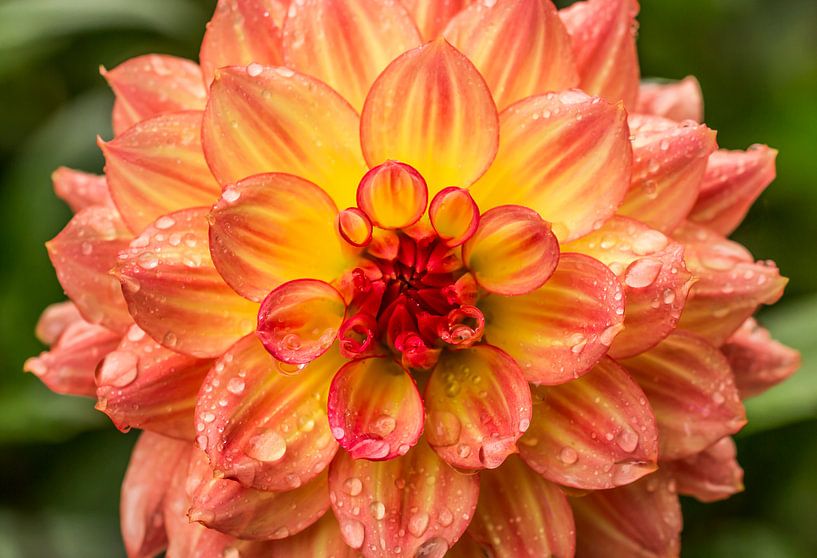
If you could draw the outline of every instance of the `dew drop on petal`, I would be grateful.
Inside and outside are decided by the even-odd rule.
[[[138,371],[137,367],[138,363],[137,357],[132,353],[125,351],[113,351],[107,355],[97,371],[96,376],[97,385],[102,386],[110,386],[119,388],[123,388],[130,384],[136,379]]]
[[[578,461],[578,454],[574,448],[566,446],[562,448],[559,454],[559,459],[564,463],[568,465],[572,465]]]
[[[359,478],[355,477],[349,477],[344,483],[344,491],[351,496],[355,496],[359,495],[362,491],[363,487],[362,482]]]
[[[408,527],[409,532],[416,537],[421,537],[426,531],[429,525],[430,519],[429,515],[424,512],[420,512],[413,515],[409,518]]]
[[[652,258],[642,258],[632,263],[628,268],[625,275],[624,281],[626,285],[632,288],[644,288],[649,286],[655,282],[661,269],[662,265],[659,260]]]
[[[287,448],[285,440],[278,433],[268,428],[250,439],[246,452],[248,456],[259,461],[271,463],[279,461],[284,457]]]
[[[639,435],[633,430],[628,427],[624,427],[616,437],[616,443],[621,449],[627,452],[633,452],[637,447],[639,440]]]
[[[364,540],[365,533],[363,524],[356,520],[346,520],[341,525],[341,534],[348,545],[354,549],[358,549],[362,547]]]
[[[381,502],[375,501],[371,503],[370,507],[373,517],[377,520],[382,520],[385,516],[385,505]]]

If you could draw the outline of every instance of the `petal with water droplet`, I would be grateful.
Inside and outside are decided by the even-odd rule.
[[[678,491],[682,494],[694,497],[702,502],[714,502],[728,498],[744,490],[743,481],[743,471],[736,459],[736,447],[732,437],[725,437],[704,450],[687,458],[668,462],[662,465],[677,483]]]
[[[52,173],[52,178],[55,194],[69,205],[75,213],[87,207],[98,205],[113,205],[105,177],[91,174],[65,167],[60,167]]]
[[[693,76],[688,76],[679,81],[642,81],[639,90],[638,101],[634,112],[658,116],[678,121],[691,120],[698,122],[703,122],[703,96],[699,81]]]
[[[473,0],[401,0],[401,3],[406,7],[416,23],[422,35],[424,41],[429,41],[437,38],[442,32],[450,20],[459,12]]]

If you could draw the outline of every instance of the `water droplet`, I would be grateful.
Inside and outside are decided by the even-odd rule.
[[[453,513],[447,508],[441,508],[439,515],[439,522],[441,526],[446,527],[450,526],[453,522],[454,518]]]
[[[345,435],[345,430],[341,427],[333,427],[331,430],[332,434],[335,439],[339,441],[343,439]]]
[[[358,496],[362,491],[363,486],[362,482],[359,478],[355,477],[349,477],[344,483],[344,491],[351,496]]]
[[[244,391],[245,387],[245,383],[243,379],[236,377],[232,377],[228,382],[227,386],[227,390],[231,393],[238,395]]]
[[[359,521],[355,520],[348,520],[341,523],[341,532],[344,539],[348,545],[354,549],[358,549],[362,547],[364,540],[365,533],[363,524]]]
[[[255,436],[249,441],[249,445],[246,452],[248,456],[263,462],[275,462],[279,461],[284,457],[287,448],[285,440],[278,433],[271,429],[267,429]]]
[[[263,71],[263,67],[259,64],[255,63],[251,63],[246,67],[247,74],[251,77],[258,77]]]
[[[450,446],[456,444],[460,437],[462,426],[460,421],[453,413],[446,411],[433,411],[429,413],[428,422],[428,428],[426,433],[429,443],[434,446],[441,447]]]
[[[382,520],[385,516],[386,509],[383,503],[378,501],[373,501],[370,507],[373,517],[377,520]]]
[[[383,437],[384,437],[392,433],[396,427],[396,420],[392,416],[384,414],[374,420],[371,426],[371,433]]]
[[[424,512],[420,512],[411,516],[408,523],[408,529],[411,534],[419,538],[426,532],[430,521],[429,515]]]
[[[628,427],[624,427],[616,437],[616,443],[621,449],[627,452],[633,452],[637,447],[639,440],[638,434],[633,430]]]
[[[108,386],[122,388],[130,384],[136,379],[138,371],[137,368],[138,360],[135,354],[124,351],[113,351],[106,356],[97,372],[96,377],[97,385],[102,386]]]
[[[227,202],[231,204],[236,202],[240,197],[240,193],[237,189],[233,188],[226,188],[222,194],[222,198]]]
[[[176,224],[175,220],[169,216],[162,216],[155,222],[155,226],[157,229],[164,230],[171,228]]]
[[[653,258],[643,258],[633,262],[628,268],[624,280],[625,284],[632,288],[643,288],[647,287],[655,282],[662,267],[662,262]]]
[[[562,448],[559,454],[559,459],[564,463],[568,465],[572,465],[578,461],[578,454],[574,448],[566,446]]]

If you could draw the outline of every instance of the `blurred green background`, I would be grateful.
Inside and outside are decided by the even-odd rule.
[[[103,165],[94,136],[111,137],[109,118],[113,98],[97,71],[99,63],[109,68],[130,57],[151,51],[194,57],[215,0],[0,0],[0,373],[0,557],[110,558],[123,555],[117,525],[119,486],[135,436],[119,434],[89,401],[52,395],[35,377],[21,373],[24,359],[42,350],[32,333],[41,308],[63,297],[42,245],[71,218],[68,209],[51,193],[50,172],[61,164],[98,173]],[[817,216],[817,1],[807,0],[643,0],[639,44],[643,75],[679,78],[694,73],[705,91],[707,123],[718,131],[721,147],[742,149],[758,141],[779,148],[778,180],[756,205],[736,236],[760,258],[774,258],[791,281],[783,301],[760,317],[779,339],[803,351],[803,368],[794,379],[749,403],[750,426],[738,437],[739,457],[746,471],[747,492],[722,503],[704,506],[685,500],[684,557],[804,558],[817,555]]]

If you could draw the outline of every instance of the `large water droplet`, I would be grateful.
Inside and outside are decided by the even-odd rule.
[[[643,258],[633,262],[628,268],[624,280],[625,284],[632,288],[644,288],[654,283],[657,278],[662,266],[659,260],[652,258]]]
[[[427,529],[430,521],[430,518],[428,514],[424,512],[420,512],[410,516],[408,524],[408,529],[411,534],[417,537],[421,537]]]
[[[246,452],[248,456],[263,462],[275,462],[279,461],[284,457],[287,448],[285,440],[278,433],[268,428],[250,439]]]
[[[574,448],[566,446],[562,448],[559,454],[559,459],[564,463],[568,465],[572,465],[578,461],[578,454]]]
[[[635,431],[628,427],[624,427],[618,434],[616,437],[616,443],[621,449],[627,452],[633,452],[637,447],[639,440],[639,436]]]
[[[124,351],[112,351],[105,359],[97,371],[96,380],[98,386],[108,386],[122,388],[130,384],[136,379],[138,371],[137,367],[138,363],[137,357],[132,353]]]
[[[354,549],[358,549],[362,547],[364,540],[365,533],[363,524],[359,521],[355,520],[346,520],[341,525],[341,534],[348,545]]]

